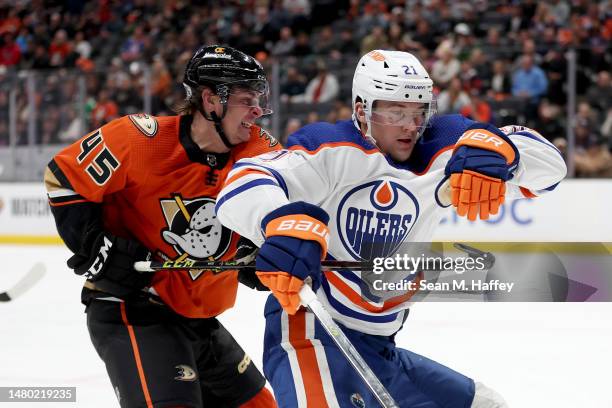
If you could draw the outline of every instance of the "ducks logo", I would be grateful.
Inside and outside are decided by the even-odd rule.
[[[182,199],[180,195],[175,195],[170,199],[160,200],[161,208],[169,228],[165,229],[161,232],[163,240],[172,246],[179,255],[178,260],[184,260],[188,258],[195,260],[218,260],[227,252],[231,242],[232,232],[220,224],[216,217],[214,209],[216,200],[208,197],[204,197],[187,200]],[[198,276],[191,275],[194,279]]]

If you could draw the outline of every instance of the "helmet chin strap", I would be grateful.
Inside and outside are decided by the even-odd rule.
[[[223,103],[223,111],[221,117],[220,117],[213,111],[208,115],[200,105],[199,110],[200,113],[205,119],[213,122],[216,130],[221,140],[228,149],[232,149],[234,147],[238,144],[232,144],[227,137],[224,130],[221,122],[227,111],[227,104]]]

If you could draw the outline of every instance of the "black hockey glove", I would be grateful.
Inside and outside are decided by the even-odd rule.
[[[248,287],[260,291],[270,291],[259,279],[256,275],[255,261],[259,248],[252,242],[246,238],[242,237],[238,240],[237,251],[233,261],[239,264],[253,264],[253,268],[245,268],[239,269],[238,277],[238,281]]]
[[[94,240],[89,254],[77,253],[67,260],[67,264],[78,275],[82,275],[95,284],[96,288],[119,298],[127,297],[150,285],[153,273],[141,273],[134,270],[133,265],[135,261],[149,260],[151,255],[149,250],[136,241],[120,238],[107,233],[100,233]]]

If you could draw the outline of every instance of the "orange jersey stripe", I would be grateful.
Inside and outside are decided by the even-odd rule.
[[[403,295],[398,296],[384,302],[382,306],[375,306],[366,301],[344,281],[334,273],[330,271],[325,271],[324,273],[327,280],[332,285],[352,302],[365,310],[374,313],[383,312],[409,300],[418,290],[412,290]],[[419,282],[422,278],[422,274],[420,272],[414,280],[417,287]]]
[[[261,170],[252,169],[248,168],[240,171],[235,174],[229,178],[225,181],[224,186],[225,187],[229,185],[238,179],[250,174],[262,174],[267,176],[271,175]]]
[[[319,374],[320,367],[318,365],[314,347],[312,343],[306,336],[306,315],[305,311],[301,310],[294,315],[288,315],[289,323],[289,341],[295,350],[304,385],[308,408],[328,408],[325,396],[321,377]]]
[[[520,190],[524,197],[529,198],[536,198],[537,196],[528,189],[523,187],[520,187]]]
[[[60,207],[66,205],[74,204],[79,203],[88,202],[87,200],[83,199],[78,199],[76,200],[59,203],[53,203],[50,201],[49,200],[49,205],[53,207]]]
[[[303,151],[309,154],[314,154],[318,153],[322,149],[328,147],[342,147],[340,146],[349,147],[353,147],[358,149],[362,151],[367,154],[372,154],[381,153],[379,149],[370,149],[368,150],[356,144],[348,142],[332,142],[328,143],[324,143],[319,146],[316,150],[309,150],[302,146],[296,145],[290,147],[289,150],[298,150]]]
[[[120,307],[122,319],[127,328],[134,353],[135,360],[142,388],[145,398],[147,404],[147,408],[153,408],[153,405],[148,388],[137,343],[134,331],[133,326],[128,323],[125,307],[125,303],[120,303]]]

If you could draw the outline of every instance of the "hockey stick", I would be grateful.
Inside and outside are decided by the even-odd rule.
[[[188,269],[201,269],[217,271],[251,268],[255,267],[254,263],[245,264],[232,261],[200,261],[183,260],[179,261],[167,261],[163,262],[151,261],[139,261],[134,263],[134,270],[141,272],[153,272],[161,270],[170,270],[177,269],[181,270]],[[374,264],[370,262],[352,261],[346,261],[324,260],[321,263],[322,268],[332,270],[344,269],[361,270],[371,270]]]
[[[0,292],[0,302],[7,302],[12,300],[20,296],[25,292],[35,285],[44,275],[46,270],[45,265],[41,263],[36,263],[14,286],[4,292]]]
[[[198,269],[218,271],[251,268],[255,266],[253,263],[245,264],[232,261],[195,261],[187,259],[185,260],[155,261],[139,261],[134,263],[134,270],[141,272],[154,272],[162,270],[175,270]],[[330,270],[350,269],[356,271],[371,271],[374,266],[373,262],[365,261],[349,261],[323,260],[321,263],[322,268]],[[458,249],[466,253],[471,257],[484,257],[488,269],[495,261],[495,257],[489,252],[485,252],[464,244],[457,243],[453,245]]]
[[[399,408],[399,406],[375,374],[360,355],[353,345],[317,298],[315,293],[308,284],[304,284],[299,293],[301,303],[309,309],[316,317],[322,326],[370,390],[383,408]]]

